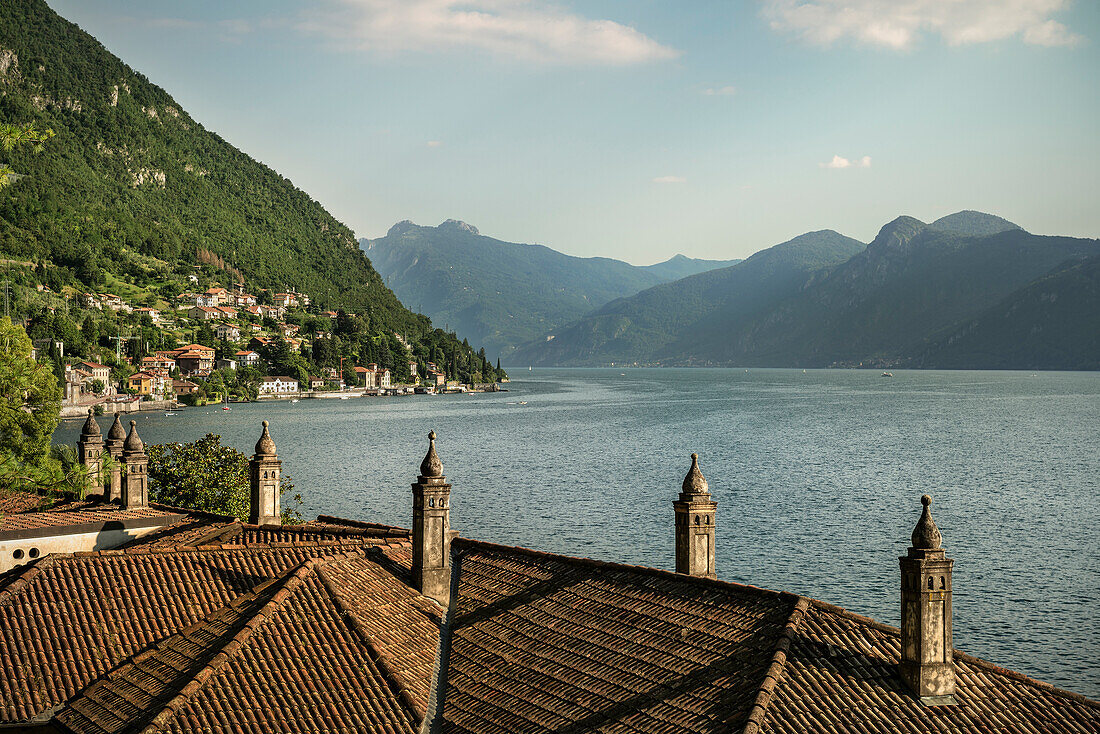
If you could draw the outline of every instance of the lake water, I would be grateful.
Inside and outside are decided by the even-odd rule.
[[[190,409],[179,415],[137,414],[139,433],[147,443],[191,441],[210,431],[250,455],[266,418],[287,473],[304,497],[303,515],[331,514],[409,527],[411,491],[432,428],[445,471],[453,485],[451,526],[470,537],[573,555],[669,568],[674,564],[672,504],[695,451],[718,505],[717,560],[720,578],[809,595],[896,626],[899,622],[898,562],[920,513],[919,495],[929,492],[948,555],[954,559],[954,638],[957,648],[1093,698],[1100,698],[1100,373],[897,372],[892,380],[872,371],[732,370],[711,369],[545,370],[517,372],[508,393],[266,403]],[[74,444],[81,424],[68,420],[54,439]]]

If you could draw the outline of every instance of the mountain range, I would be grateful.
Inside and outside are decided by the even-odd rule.
[[[509,243],[479,234],[478,228],[461,221],[449,220],[435,227],[421,226],[408,221],[398,222],[381,238],[360,240],[360,244],[388,285],[404,303],[429,315],[435,324],[444,325],[473,342],[484,344],[490,354],[508,355],[521,343],[527,342],[580,317],[613,300],[665,282],[740,262],[692,259],[679,255],[655,265],[637,266],[611,258],[570,256],[541,245]]]
[[[1100,369],[1100,310],[1097,306],[1100,242],[1094,239],[1037,236],[1002,218],[977,212],[959,212],[928,224],[904,215],[885,225],[869,246],[830,231],[810,233],[757,253],[742,263],[660,285],[616,301],[517,349],[513,362],[546,365],[595,365],[618,364],[821,367],[858,365],[960,368]]]

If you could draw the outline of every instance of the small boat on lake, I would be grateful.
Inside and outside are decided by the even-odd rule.
[[[179,413],[170,411],[163,414],[167,417],[178,415],[178,414]]]
[[[881,377],[894,377],[893,373],[888,371],[883,371],[881,375]]]

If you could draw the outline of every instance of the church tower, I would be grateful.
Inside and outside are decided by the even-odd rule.
[[[125,440],[122,455],[122,459],[126,466],[126,475],[121,500],[121,506],[125,509],[139,508],[148,506],[148,478],[147,474],[148,460],[143,444],[136,430],[136,421],[130,420],[130,433]]]
[[[88,476],[88,485],[87,496],[105,496],[102,471],[103,466],[102,457],[104,449],[104,443],[99,426],[94,417],[94,410],[89,408],[88,417],[84,425],[77,445],[79,463],[85,466]]]
[[[255,447],[255,453],[249,462],[250,480],[250,507],[249,522],[258,525],[281,524],[280,495],[280,477],[281,463],[277,457],[275,445],[268,431],[268,420],[262,422],[263,428],[261,436]]]
[[[107,450],[112,460],[112,464],[108,479],[108,484],[104,491],[104,501],[114,501],[121,500],[122,492],[122,457],[126,434],[120,419],[120,414],[116,412],[114,421],[107,436],[106,445]]]
[[[435,448],[436,433],[432,430],[429,434],[429,449],[421,465],[418,481],[412,485],[413,499],[413,526],[412,530],[413,558],[412,571],[414,584],[421,593],[447,607],[450,597],[451,573],[450,552],[449,500],[451,485],[446,483],[441,463]]]
[[[717,503],[711,500],[708,484],[699,469],[698,454],[693,453],[691,467],[683,482],[679,499],[673,502],[675,513],[675,572],[716,579],[715,546],[715,523]]]
[[[931,496],[925,495],[921,497],[923,512],[911,536],[912,545],[905,556],[900,557],[901,577],[901,651],[900,675],[925,705],[954,705],[955,679],[952,634],[952,560],[946,557],[941,535],[930,514]]]

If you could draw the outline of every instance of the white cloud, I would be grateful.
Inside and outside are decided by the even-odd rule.
[[[1074,46],[1085,39],[1049,17],[1068,6],[1070,0],[763,0],[763,14],[776,30],[790,32],[812,43],[827,46],[841,40],[850,39],[869,45],[904,50],[916,44],[924,34],[936,34],[952,45],[988,42],[1021,35],[1025,43],[1048,46]]]
[[[664,176],[659,176],[652,179],[652,183],[669,184],[681,184],[686,183],[687,179],[685,177],[669,175]]]
[[[431,148],[435,148],[439,147],[443,145],[442,141],[436,140],[431,140],[426,143],[427,147]]]
[[[406,52],[433,52],[458,49],[478,49],[499,57],[538,63],[628,65],[676,58],[681,52],[662,44],[631,27],[609,20],[592,19],[571,13],[547,0],[329,0],[327,10],[313,10],[299,25],[302,29],[328,37],[353,48],[383,54]]]
[[[730,96],[736,94],[736,88],[732,86],[722,86],[724,87],[712,88],[704,88],[701,93],[705,96]]]
[[[871,156],[865,156],[852,160],[836,155],[835,155],[829,162],[818,164],[824,168],[834,169],[857,168],[867,168],[871,167]]]

